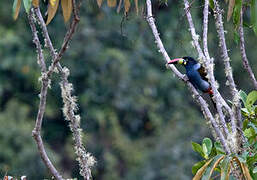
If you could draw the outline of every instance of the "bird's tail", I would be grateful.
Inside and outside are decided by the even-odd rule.
[[[216,105],[216,104],[213,99],[213,92],[211,88],[210,87],[207,91],[207,92],[210,96],[210,98],[213,104],[215,109],[217,110]]]

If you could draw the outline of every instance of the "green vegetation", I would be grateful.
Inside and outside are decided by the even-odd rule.
[[[244,117],[243,126],[243,134],[246,139],[243,143],[244,149],[247,149],[240,155],[236,155],[234,154],[230,155],[226,155],[221,146],[219,142],[212,143],[211,139],[207,138],[204,138],[201,145],[192,141],[192,146],[193,150],[201,155],[205,160],[200,161],[193,165],[192,170],[195,180],[202,178],[203,179],[209,179],[214,172],[219,172],[222,180],[226,180],[233,177],[229,177],[230,172],[233,166],[238,165],[241,169],[244,176],[247,180],[253,178],[257,178],[257,169],[256,165],[257,159],[257,143],[256,139],[257,135],[257,105],[253,105],[257,100],[257,91],[253,91],[248,94],[248,96],[242,89],[239,93],[244,106],[241,109]]]
[[[73,39],[68,51],[64,56],[62,63],[69,67],[71,72],[70,80],[74,86],[81,112],[81,126],[85,135],[84,142],[88,151],[92,153],[97,159],[97,164],[93,172],[94,179],[101,180],[148,180],[163,179],[167,180],[182,179],[188,180],[193,177],[191,169],[194,163],[202,159],[198,154],[191,151],[190,141],[200,142],[204,136],[210,137],[210,131],[204,120],[199,108],[194,102],[185,85],[172,76],[171,72],[166,70],[162,56],[157,52],[152,35],[140,9],[139,14],[130,14],[123,20],[123,15],[117,13],[103,4],[100,9],[95,1],[86,1],[81,10],[81,19],[77,33]],[[38,79],[40,75],[34,46],[26,18],[25,9],[21,7],[18,21],[14,22],[11,14],[13,5],[8,1],[0,1],[0,148],[0,178],[7,174],[14,176],[28,175],[28,179],[41,179],[50,177],[42,163],[31,135],[35,120],[39,101],[38,96],[40,86]],[[59,86],[54,80],[47,99],[47,109],[43,124],[43,135],[51,160],[57,163],[57,167],[65,177],[79,177],[78,167],[72,147],[72,139],[67,122],[63,118],[61,110],[62,104]],[[182,2],[176,3],[170,0],[167,5],[154,0],[154,12],[162,38],[171,57],[180,57],[186,55],[197,56],[191,44],[191,40],[184,14]],[[228,31],[227,38],[236,82],[240,88],[248,92],[253,89],[247,79],[247,74],[243,69],[239,56],[239,48],[234,40],[234,24],[230,22],[224,25]],[[250,139],[256,138],[256,107],[252,101],[245,99],[245,94],[241,93],[245,106],[242,110],[245,116],[244,131],[249,142],[249,149],[255,148],[256,143]],[[210,54],[217,60],[216,75],[222,89],[226,85],[225,76],[219,70],[223,67],[218,49],[213,19],[211,19],[209,36],[210,46]],[[204,139],[202,145],[194,145],[194,149],[206,158],[201,164],[207,163],[209,159],[232,158],[223,156],[218,143],[214,143],[209,139]],[[66,26],[63,22],[62,15],[59,11],[49,25],[51,38],[60,47]],[[246,44],[250,63],[253,64],[257,53],[256,37],[252,31],[246,28]],[[197,29],[201,32],[202,12],[201,2],[195,1],[191,9],[196,21]],[[248,165],[257,154],[249,154],[244,157]],[[254,166],[250,166],[250,174],[255,172]],[[254,72],[257,72],[257,66],[252,66]],[[229,97],[229,93],[225,91],[221,92]]]

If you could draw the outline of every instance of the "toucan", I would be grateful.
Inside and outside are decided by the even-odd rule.
[[[180,64],[184,66],[186,70],[186,74],[189,80],[193,85],[195,88],[205,93],[207,93],[211,96],[211,100],[212,100],[213,92],[211,87],[206,76],[207,74],[204,67],[193,58],[191,57],[184,57],[182,58],[178,58],[168,61],[168,64]]]

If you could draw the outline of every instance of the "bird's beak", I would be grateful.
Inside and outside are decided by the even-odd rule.
[[[183,64],[184,59],[182,58],[175,58],[177,59],[173,59],[168,62],[168,64],[178,64],[176,63],[180,64]]]

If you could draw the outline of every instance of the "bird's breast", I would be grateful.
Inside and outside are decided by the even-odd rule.
[[[204,92],[208,90],[210,86],[208,82],[204,80],[203,80],[198,71],[194,70],[189,70],[188,72],[187,70],[187,75],[188,77],[190,82],[198,89]]]

